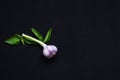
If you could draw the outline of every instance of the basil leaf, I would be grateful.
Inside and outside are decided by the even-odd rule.
[[[52,29],[53,28],[50,28],[47,33],[45,38],[44,39],[43,43],[44,41],[45,43],[49,41],[51,37]]]
[[[21,39],[16,35],[14,35],[12,36],[6,40],[5,39],[5,43],[12,45],[16,45],[19,44]]]
[[[37,29],[33,28],[31,28],[32,33],[41,41],[43,41],[43,37],[42,36]]]

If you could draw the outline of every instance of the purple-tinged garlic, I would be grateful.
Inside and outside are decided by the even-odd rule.
[[[35,42],[39,44],[43,47],[43,54],[45,57],[45,58],[49,59],[55,56],[57,52],[57,47],[53,45],[47,45],[43,42],[35,38],[30,36],[23,33],[22,36],[25,38]]]

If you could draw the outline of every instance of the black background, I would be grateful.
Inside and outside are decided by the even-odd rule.
[[[120,38],[120,0],[81,0],[77,1],[63,0],[48,0],[50,1],[42,0],[11,0],[7,1],[5,0],[0,2],[0,22],[0,59],[0,80],[120,80]],[[30,28],[35,27],[45,36],[47,31],[51,26],[53,29],[52,38],[49,44],[55,44],[58,48],[58,52],[56,57],[50,60],[46,60],[42,55],[42,47],[32,45],[28,45],[22,46],[23,45],[14,46],[10,46],[4,43],[4,40],[10,36],[15,33],[19,33],[19,34],[23,33],[23,32],[27,34],[32,35]]]

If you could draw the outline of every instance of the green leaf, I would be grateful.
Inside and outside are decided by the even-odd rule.
[[[18,37],[21,38],[22,36],[18,34],[14,34]]]
[[[14,34],[19,37],[22,44],[25,45],[25,44],[24,40],[22,36],[18,34]]]
[[[37,44],[34,42],[24,38],[24,42],[27,44]]]
[[[19,44],[21,39],[16,35],[14,35],[12,36],[6,40],[5,39],[5,43],[12,45],[16,45]]]
[[[43,43],[44,41],[45,43],[49,41],[51,38],[52,28],[50,28],[47,33],[45,38],[44,39]]]
[[[33,28],[31,28],[32,33],[41,41],[43,41],[43,37],[42,36],[37,29]]]
[[[27,44],[33,44],[31,42],[25,39],[24,38],[24,42]]]
[[[23,37],[21,37],[21,42],[24,46],[25,44]]]

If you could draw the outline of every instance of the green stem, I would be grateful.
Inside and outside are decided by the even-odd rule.
[[[35,42],[41,45],[43,48],[46,47],[46,44],[39,40],[35,38],[30,36],[23,33],[22,35],[23,37]]]

